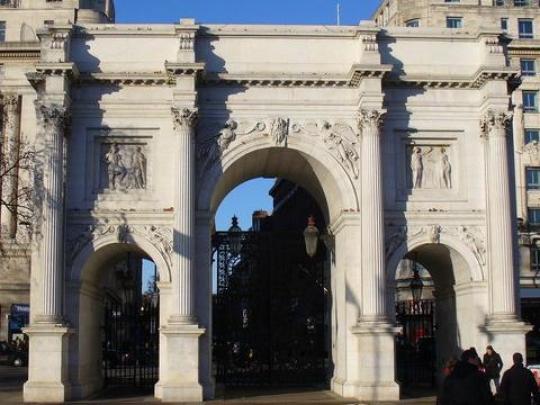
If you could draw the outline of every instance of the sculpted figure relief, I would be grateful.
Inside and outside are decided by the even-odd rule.
[[[452,187],[451,172],[451,165],[445,148],[441,148],[440,165],[440,180],[441,188],[446,188],[448,189]]]
[[[128,189],[146,189],[147,158],[143,152],[142,146],[122,145],[115,143],[110,146],[109,151],[105,154],[104,159],[106,167],[108,183],[106,188],[113,190]]]
[[[536,165],[540,164],[540,145],[538,141],[534,140],[525,145],[523,150],[525,154],[528,159],[530,164]]]
[[[422,146],[412,145],[410,148],[410,187],[413,189],[452,189],[452,166],[447,147],[443,146],[438,147],[428,146]]]
[[[322,134],[323,142],[327,145],[329,149],[334,151],[338,158],[352,173],[355,178],[359,178],[359,169],[358,164],[360,157],[356,147],[357,139],[350,127],[343,125],[336,124],[332,126],[328,122],[324,122],[322,126]]]
[[[271,136],[277,146],[287,146],[287,141],[289,129],[289,121],[282,118],[276,118],[272,123],[270,131]]]

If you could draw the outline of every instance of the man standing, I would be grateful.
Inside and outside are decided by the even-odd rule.
[[[485,369],[486,375],[491,387],[491,380],[494,384],[494,391],[492,387],[492,391],[494,394],[498,394],[500,389],[500,373],[503,367],[503,363],[500,355],[496,352],[494,350],[492,346],[488,345],[486,349],[486,352],[483,357],[483,364]]]
[[[539,397],[538,387],[531,371],[524,367],[523,362],[523,357],[521,353],[514,353],[513,358],[514,365],[504,373],[502,380],[500,389],[505,405],[531,405],[531,397],[534,398],[536,404],[538,403]]]

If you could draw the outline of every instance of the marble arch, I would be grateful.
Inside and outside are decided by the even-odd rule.
[[[305,185],[324,206],[335,241],[335,261],[331,271],[335,311],[332,391],[362,401],[397,401],[400,385],[395,381],[394,352],[395,327],[388,317],[388,279],[398,260],[412,248],[422,249],[425,243],[451,247],[472,272],[467,281],[455,286],[461,295],[473,296],[482,287],[482,305],[456,308],[460,316],[474,316],[478,327],[470,329],[463,345],[494,344],[509,365],[512,352],[524,351],[526,326],[519,319],[514,268],[511,177],[507,139],[511,117],[509,87],[520,73],[509,64],[499,32],[390,27],[382,30],[369,21],[349,27],[200,25],[188,19],[170,25],[48,24],[39,34],[39,43],[30,52],[37,61],[8,71],[4,97],[6,122],[19,122],[31,141],[51,146],[43,152],[43,183],[37,191],[43,193],[42,218],[32,252],[31,325],[26,331],[30,339],[30,375],[23,394],[27,402],[60,402],[88,395],[99,388],[95,374],[83,374],[92,359],[83,355],[75,337],[92,336],[76,303],[77,281],[85,280],[84,268],[103,253],[137,245],[153,257],[164,278],[161,312],[159,378],[154,394],[164,402],[195,402],[215,396],[211,357],[210,225],[218,202],[233,185],[262,173],[282,175]],[[6,138],[17,136],[17,125],[7,125]],[[98,293],[87,288],[89,308]],[[22,85],[19,96],[7,96]]]

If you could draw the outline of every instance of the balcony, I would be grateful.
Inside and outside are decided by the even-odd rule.
[[[20,0],[0,0],[0,8],[19,8],[20,6]]]

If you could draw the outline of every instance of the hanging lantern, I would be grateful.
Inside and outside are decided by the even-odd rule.
[[[422,298],[422,294],[424,285],[419,274],[417,262],[417,255],[415,255],[413,266],[413,277],[410,283],[410,286],[413,299],[413,302],[418,303]]]
[[[233,216],[232,221],[232,225],[228,231],[229,244],[231,253],[236,256],[240,254],[242,247],[242,230],[238,224],[238,218],[235,216]]]
[[[307,255],[311,258],[315,256],[317,252],[318,241],[319,237],[319,231],[316,225],[314,216],[308,216],[308,223],[303,233],[305,242],[306,250]]]

